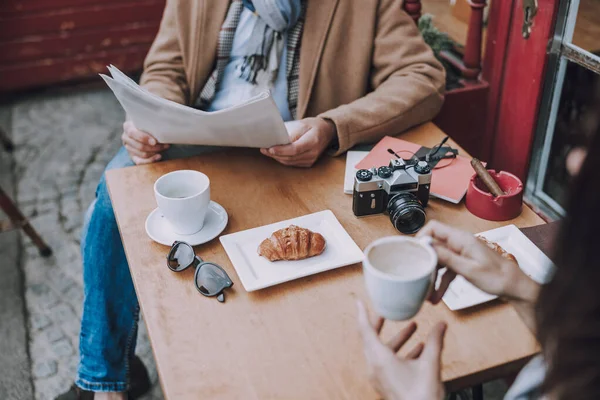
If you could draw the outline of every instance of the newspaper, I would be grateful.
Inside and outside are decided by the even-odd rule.
[[[124,109],[128,117],[138,129],[150,133],[161,143],[218,146],[267,148],[272,146],[290,143],[290,139],[278,109],[268,90],[237,106],[213,112],[206,112],[176,103],[153,94],[140,86],[111,64],[108,68],[112,77],[100,74]]]

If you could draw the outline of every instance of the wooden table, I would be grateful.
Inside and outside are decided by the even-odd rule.
[[[356,326],[355,298],[367,300],[360,265],[345,267],[250,293],[245,291],[218,239],[195,249],[201,257],[222,265],[233,279],[234,285],[224,304],[198,294],[192,281],[193,272],[173,273],[164,265],[168,248],[153,242],[145,233],[144,223],[147,216],[156,206],[152,185],[161,174],[180,169],[197,169],[210,176],[212,198],[225,207],[230,216],[227,234],[323,210],[331,209],[361,249],[378,237],[397,234],[386,215],[357,219],[351,211],[351,196],[343,193],[345,157],[323,159],[311,170],[284,167],[252,150],[232,150],[222,153],[110,171],[106,177],[136,290],[148,329],[164,393],[169,399],[373,399],[377,396],[368,383],[361,345]],[[443,355],[443,380],[453,389],[479,383],[514,372],[537,351],[536,341],[511,307],[499,301],[461,312],[451,312],[443,303],[434,307],[427,303],[417,317],[419,329],[412,341],[423,340],[435,322],[445,320],[449,324]],[[437,219],[475,233],[508,224],[485,221],[470,214],[464,206],[433,200],[427,208],[428,220]],[[444,134],[432,124],[426,124],[402,135],[403,139],[430,146],[439,142]],[[523,228],[544,222],[526,206],[522,215],[511,223]],[[390,337],[403,323],[387,323],[383,334]]]

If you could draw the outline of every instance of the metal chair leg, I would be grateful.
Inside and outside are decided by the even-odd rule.
[[[14,203],[0,186],[0,207],[8,216],[14,228],[21,228],[24,232],[32,241],[38,249],[41,256],[46,257],[50,256],[52,253],[51,249],[43,240]]]
[[[0,144],[4,147],[6,151],[11,152],[14,150],[14,145],[12,141],[8,136],[6,132],[1,128],[0,129]]]
[[[484,400],[483,389],[483,385],[481,384],[477,385],[472,387],[472,394],[473,400]]]

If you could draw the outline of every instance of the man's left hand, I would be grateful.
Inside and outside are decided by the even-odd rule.
[[[288,122],[285,124],[291,139],[292,143],[285,145],[275,146],[268,149],[261,149],[261,153],[274,159],[284,165],[309,168],[317,161],[319,157],[327,148],[336,135],[336,129],[333,122],[320,118],[306,118],[301,120]]]

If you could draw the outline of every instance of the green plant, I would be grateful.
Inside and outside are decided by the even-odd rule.
[[[446,88],[449,89],[459,87],[460,71],[459,71],[444,59],[439,56],[442,51],[454,52],[455,43],[447,34],[440,31],[433,23],[433,15],[429,14],[425,14],[420,17],[418,24],[418,27],[425,41],[432,49],[436,57],[443,65],[446,70]]]

